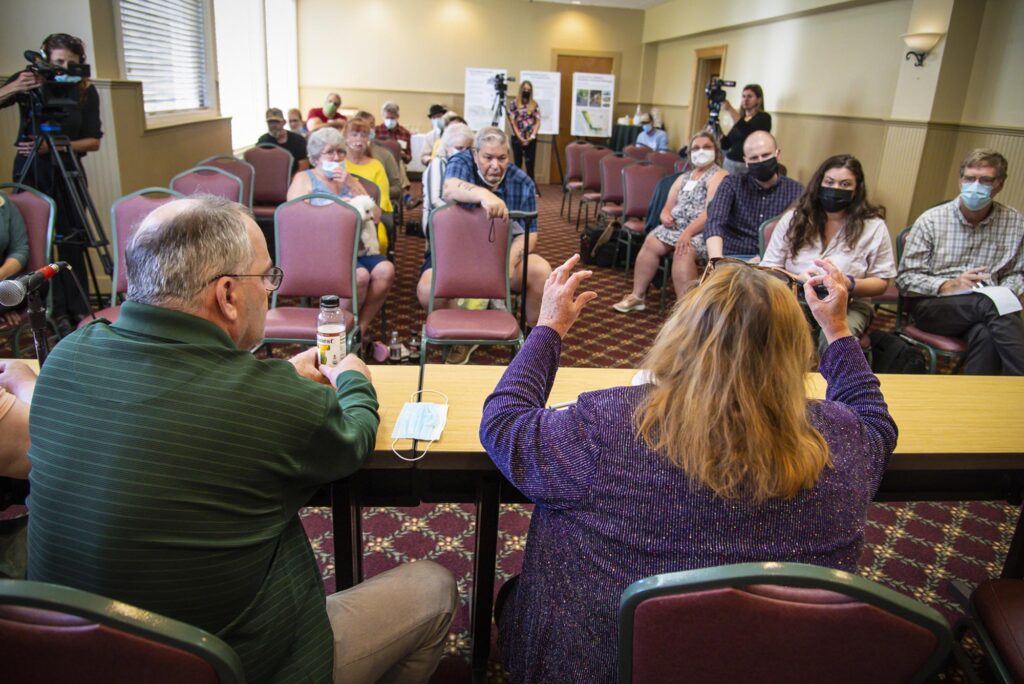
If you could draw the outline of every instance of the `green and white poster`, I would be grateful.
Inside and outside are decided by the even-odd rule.
[[[610,137],[613,122],[614,90],[614,76],[610,74],[582,73],[573,73],[571,135],[583,137]]]

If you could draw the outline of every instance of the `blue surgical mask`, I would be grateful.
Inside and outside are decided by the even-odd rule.
[[[991,202],[992,187],[984,185],[978,182],[972,183],[962,183],[960,196],[961,200],[966,207],[973,211],[982,209]]]
[[[643,132],[649,134],[653,129],[653,125],[650,123],[646,123],[642,125]]]
[[[397,119],[387,118],[383,120],[387,129],[391,130],[396,127],[398,122]]]
[[[429,392],[444,397],[446,403],[442,404],[427,402],[416,402],[412,401],[405,403],[395,423],[392,433],[392,450],[400,458],[407,461],[417,461],[425,455],[431,443],[439,439],[445,426],[448,410],[448,396],[433,390],[422,390],[411,395],[411,399],[415,399],[416,395]],[[422,453],[412,458],[403,457],[394,447],[396,442],[403,439],[407,439],[428,442]]]
[[[370,140],[374,140],[376,136],[375,131],[372,127],[368,133],[368,139]]]
[[[442,118],[439,117],[432,120],[432,124],[435,129],[439,132],[443,130],[444,126],[444,122]]]

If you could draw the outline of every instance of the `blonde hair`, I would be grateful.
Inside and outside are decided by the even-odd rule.
[[[713,145],[715,154],[714,163],[720,166],[722,165],[722,152],[720,144],[715,135],[706,129],[702,129],[694,133],[691,137],[688,143],[687,152],[691,149],[695,141],[700,138],[704,138],[710,141]]]
[[[686,293],[662,328],[645,362],[656,381],[633,416],[644,443],[684,470],[694,484],[706,485],[722,498],[762,502],[771,498],[789,498],[815,485],[824,467],[830,463],[827,442],[810,423],[807,414],[806,375],[813,351],[807,324],[793,293],[777,278],[744,265],[722,265],[700,286]]]

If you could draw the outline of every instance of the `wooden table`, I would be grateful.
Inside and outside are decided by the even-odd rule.
[[[391,451],[391,432],[401,408],[415,389],[417,368],[399,366],[372,367],[373,379],[381,405],[381,423],[374,456],[364,470],[333,488],[335,540],[344,540],[344,546],[335,545],[338,588],[350,586],[361,578],[360,520],[358,512],[360,504],[405,505],[443,501],[473,501],[476,505],[476,536],[471,621],[474,679],[483,677],[488,655],[500,501],[526,501],[496,470],[478,440],[483,403],[504,371],[504,367],[428,365],[424,387],[448,395],[450,403],[445,431],[423,459],[413,464],[403,463]],[[875,499],[894,501],[939,500],[1005,500],[1019,505],[1024,487],[1024,378],[903,375],[881,375],[881,387],[899,430],[898,444]],[[634,370],[560,368],[548,405],[574,400],[582,392],[631,383]],[[1024,577],[1024,529],[1019,521],[1004,568],[1004,576]],[[823,398],[826,384],[819,374],[808,375],[809,396]],[[441,401],[436,395],[426,394],[426,401]]]

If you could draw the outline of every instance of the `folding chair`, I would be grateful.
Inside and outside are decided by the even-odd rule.
[[[675,172],[675,166],[677,161],[681,159],[678,155],[669,152],[653,151],[647,155],[647,160],[661,168],[663,175],[667,175]]]
[[[253,204],[255,176],[255,167],[247,161],[226,155],[215,155],[199,162],[196,167],[208,166],[222,169],[236,176],[242,181],[243,193],[241,204],[251,210],[253,209]]]
[[[997,578],[983,581],[972,591],[963,581],[955,580],[949,582],[955,594],[959,594],[967,614],[953,627],[957,641],[961,640],[968,630],[974,633],[988,661],[989,666],[997,681],[1003,684],[1014,684],[1024,680],[1024,580],[1017,578]],[[979,681],[972,674],[966,655],[957,649],[958,662],[968,675],[968,681],[973,682]]]
[[[571,221],[572,195],[582,191],[582,154],[592,146],[584,141],[568,143],[565,150],[567,167],[564,181],[562,187],[562,201],[560,211],[560,216],[564,215],[568,199],[568,213],[567,220]]]
[[[0,638],[5,682],[44,682],[71,681],[86,684],[116,681],[143,681],[155,684],[186,682],[193,684],[241,684],[246,681],[241,661],[233,649],[218,637],[194,626],[114,600],[65,586],[24,580],[0,580]]]
[[[182,172],[173,177],[170,182],[170,188],[182,195],[207,194],[222,197],[242,204],[244,196],[244,184],[239,177],[223,169],[209,166],[197,166]]]
[[[622,216],[623,224],[616,240],[615,253],[612,264],[617,264],[620,246],[626,245],[625,275],[628,280],[632,265],[632,253],[634,244],[638,239],[641,243],[645,236],[646,216],[659,181],[663,177],[660,168],[645,160],[622,168],[623,204]]]
[[[295,162],[290,152],[284,148],[270,143],[262,143],[244,152],[244,159],[254,168],[253,199],[252,209],[257,221],[267,220],[272,223],[276,207],[287,200],[287,193],[292,177]]]
[[[482,208],[468,209],[451,203],[432,212],[429,221],[429,236],[433,263],[428,313],[423,328],[418,389],[422,389],[429,345],[451,346],[460,345],[509,345],[516,351],[522,345],[523,335],[511,310],[509,258],[511,243],[511,233],[508,220],[490,219]],[[452,299],[459,298],[504,299],[505,310],[434,309],[436,298]]]
[[[394,212],[395,226],[401,226],[405,224],[403,194],[405,190],[401,187],[392,187],[390,190],[390,198],[394,207]],[[384,147],[389,151],[400,168],[404,165],[401,146],[397,140],[389,139],[375,141],[380,145]]]
[[[358,296],[356,280],[357,248],[361,219],[357,210],[334,195],[321,193],[311,193],[286,202],[275,211],[275,264],[284,271],[281,287],[272,294],[271,306],[266,315],[264,337],[260,346],[271,344],[308,344],[316,341],[316,322],[319,311],[318,298],[325,295],[337,295],[352,302],[351,311],[343,309],[346,331],[346,349],[357,352],[362,344],[358,329]],[[279,297],[316,298],[315,307],[279,306]],[[327,201],[320,206],[310,203],[313,199]]]
[[[579,222],[585,207],[587,212],[584,222],[584,229],[589,223],[589,208],[590,204],[599,202],[601,198],[601,160],[606,156],[613,154],[612,150],[604,147],[593,147],[582,154],[582,195],[578,205],[578,209],[576,221],[576,231],[580,232]]]
[[[638,161],[643,161],[647,159],[647,156],[651,149],[641,145],[631,144],[623,148],[623,155]]]
[[[763,257],[772,238],[775,229],[778,223],[781,218],[781,214],[764,221],[759,227],[758,232],[758,253],[760,257]]]
[[[622,595],[619,613],[619,682],[637,684],[681,682],[696,679],[705,682],[925,682],[945,663],[954,639],[945,617],[926,605],[862,577],[834,569],[796,563],[769,562],[740,564],[656,575],[631,584]]]
[[[604,157],[600,160],[601,186],[601,195],[598,208],[595,213],[599,222],[616,221],[621,219],[623,208],[623,169],[637,163],[635,159],[619,154],[611,154]]]
[[[53,199],[35,189],[25,185],[16,183],[0,183],[0,192],[12,191],[4,197],[20,214],[25,224],[29,246],[29,255],[24,271],[35,271],[50,262],[56,207]],[[25,309],[19,312],[20,321],[17,325],[0,331],[0,338],[6,337],[11,339],[12,353],[14,357],[20,357],[20,335],[29,323]]]

